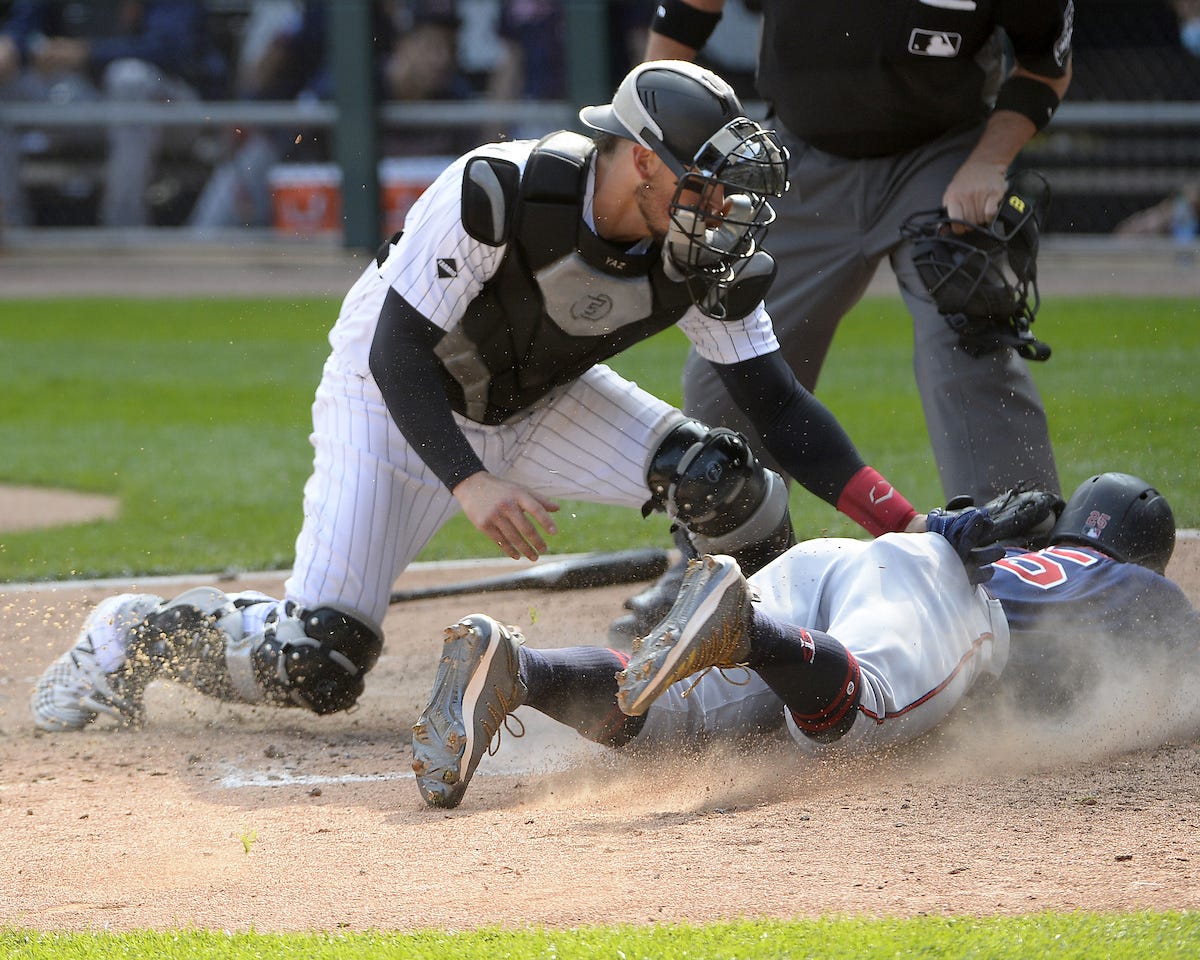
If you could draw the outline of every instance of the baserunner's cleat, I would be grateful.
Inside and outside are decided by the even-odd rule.
[[[618,706],[629,716],[643,715],[650,706],[670,685],[701,671],[742,665],[750,654],[749,627],[751,615],[752,591],[735,560],[730,556],[719,555],[690,560],[674,605],[653,630],[634,644],[633,653],[626,668],[618,673]]]
[[[431,806],[456,807],[462,798],[484,752],[494,753],[500,742],[492,746],[508,716],[522,703],[527,690],[519,675],[519,646],[525,641],[516,628],[503,626],[489,616],[473,613],[445,630],[443,652],[429,701],[413,727],[413,768],[422,797]],[[514,732],[515,736],[523,735],[523,728]]]

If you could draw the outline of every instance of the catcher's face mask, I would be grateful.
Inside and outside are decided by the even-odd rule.
[[[963,348],[974,356],[1010,345],[1028,360],[1045,360],[1051,355],[1049,346],[1035,339],[1029,330],[1041,303],[1035,276],[1040,224],[1049,200],[1049,186],[1039,173],[1025,171],[1013,177],[992,223],[985,227],[948,217],[944,210],[919,212],[909,217],[901,227],[902,236],[913,243],[913,263],[947,323],[959,334]]]
[[[730,121],[702,145],[688,167],[667,161],[679,180],[669,209],[670,223],[663,250],[664,264],[669,277],[687,282],[694,302],[707,315],[721,320],[728,315],[741,316],[762,298],[775,274],[775,263],[758,245],[776,215],[767,198],[782,196],[787,189],[787,152],[771,132],[743,116]]]

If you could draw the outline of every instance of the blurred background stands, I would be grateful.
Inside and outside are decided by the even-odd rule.
[[[371,178],[372,165],[338,140],[339,126],[354,121],[347,129],[380,158],[455,155],[481,141],[502,137],[533,137],[562,126],[574,126],[577,105],[604,99],[629,66],[639,59],[654,0],[392,0],[373,4],[374,25],[373,70],[362,89],[336,91],[339,66],[331,57],[349,2],[328,3],[338,28],[307,33],[307,53],[267,84],[263,75],[282,39],[304,34],[303,22],[325,4],[286,0],[203,0],[206,36],[227,65],[223,86],[205,89],[201,103],[132,104],[124,115],[101,103],[108,119],[160,122],[168,129],[145,195],[149,223],[162,228],[202,224],[261,229],[268,215],[263,171],[312,163],[344,169],[355,184]],[[1131,219],[1145,230],[1168,231],[1177,196],[1194,196],[1200,161],[1200,0],[1076,0],[1073,85],[1056,119],[1023,153],[1020,163],[1045,171],[1055,191],[1045,232],[1063,234],[1109,234]],[[0,101],[0,122],[22,133],[21,182],[29,193],[34,228],[91,226],[99,222],[105,130],[85,108]],[[759,22],[752,0],[729,0],[721,25],[699,58],[729,77],[757,117],[764,112],[752,85]],[[445,45],[413,41],[422,17],[442,20],[446,5],[452,6],[454,57],[429,58]],[[253,174],[242,152],[251,141],[265,144]],[[0,0],[0,23],[17,4]],[[22,239],[10,230],[9,246]]]
[[[143,105],[193,102],[227,95],[228,64],[201,0],[94,0],[86,3],[49,0],[17,0],[0,6],[0,109],[25,108],[26,114],[47,122],[0,128],[0,221],[15,225],[70,222],[73,217],[111,227],[139,227],[155,222],[149,210],[156,170],[168,157],[205,159],[192,141],[196,132],[180,126],[144,122],[138,112]],[[123,118],[106,125],[52,122],[64,107],[72,107],[82,118],[107,107],[127,108]],[[159,196],[158,207],[170,201]]]
[[[1200,178],[1200,0],[1076,0],[1073,79],[1063,108],[1049,126],[1021,152],[1020,165],[1036,167],[1047,175],[1054,193],[1045,230],[1056,233],[1107,234],[1144,209],[1166,205]],[[1170,229],[1169,216],[1153,233],[1166,234]]]

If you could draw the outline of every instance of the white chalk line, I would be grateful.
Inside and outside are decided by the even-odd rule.
[[[412,780],[416,777],[411,770],[372,774],[323,775],[283,773],[271,771],[244,771],[233,767],[217,783],[224,789],[330,786],[364,783],[404,781]],[[502,769],[477,768],[473,778],[501,776],[528,776],[560,772],[577,764],[578,758],[563,758],[556,762],[521,765],[505,764]]]
[[[516,714],[525,728],[525,736],[506,742],[501,753],[483,757],[474,777],[519,776],[534,776],[561,772],[608,752],[604,747],[580,738],[566,727],[528,708],[520,708]],[[312,787],[413,780],[412,770],[392,771],[379,773],[309,774],[286,770],[247,769],[228,762],[221,765],[224,772],[217,784],[224,789],[291,787]]]
[[[355,774],[323,775],[261,770],[246,770],[227,765],[226,772],[217,783],[224,789],[331,786],[364,783],[403,781],[413,780],[415,776],[411,770],[369,774]],[[488,764],[486,756],[473,778],[501,776],[530,776],[561,772],[579,763],[581,755],[564,755],[550,759],[542,758],[536,763],[514,763]]]

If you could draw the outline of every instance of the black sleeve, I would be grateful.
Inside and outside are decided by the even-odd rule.
[[[734,400],[757,428],[765,446],[789,475],[811,492],[836,507],[840,496],[849,481],[865,464],[846,432],[830,411],[798,381],[778,350],[768,354],[730,365],[714,364],[720,378]]]
[[[445,333],[417,311],[393,289],[388,291],[380,314],[370,352],[369,365],[390,414],[403,436],[445,486],[451,490],[461,481],[485,468],[454,420],[439,370],[439,362],[433,348]]]
[[[1059,78],[1065,75],[1065,64],[1072,46],[1073,18],[1068,0],[1002,0],[997,9],[997,20],[1011,42],[1017,62],[1026,69],[1039,76]]]

